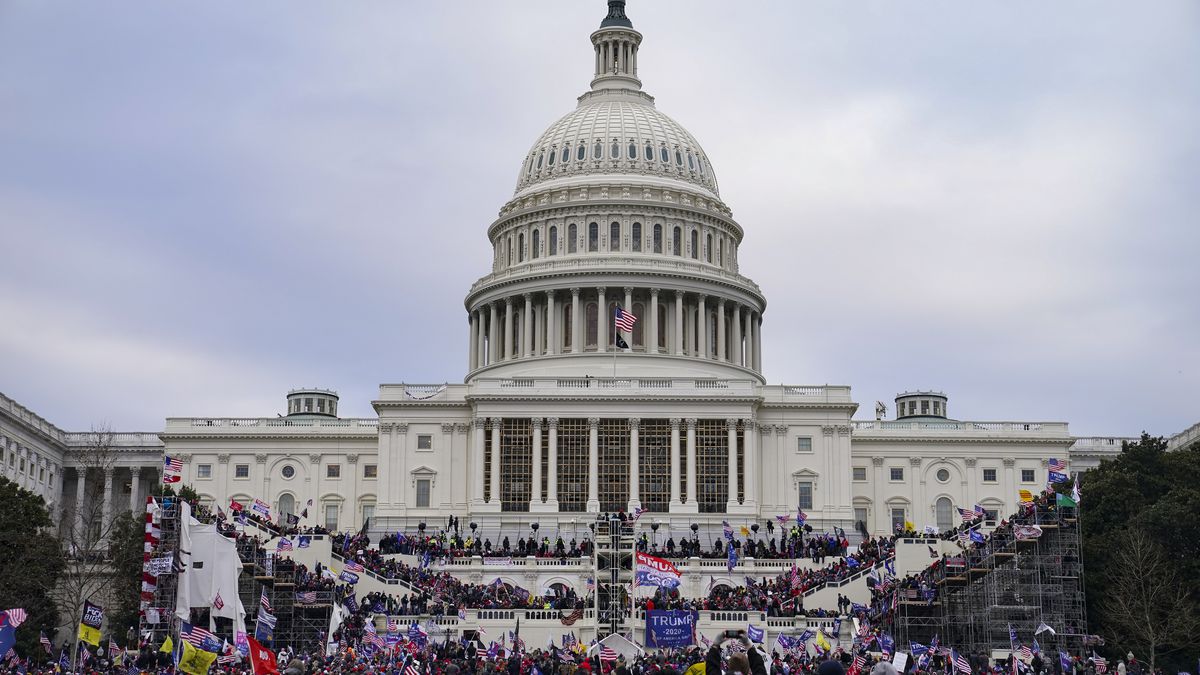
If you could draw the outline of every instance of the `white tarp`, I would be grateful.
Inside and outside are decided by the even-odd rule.
[[[233,619],[235,632],[245,630],[245,611],[238,594],[238,578],[242,572],[242,565],[233,541],[218,534],[215,525],[202,524],[191,516],[191,507],[182,501],[180,523],[180,557],[184,571],[179,574],[176,616],[188,621],[191,608],[210,608],[210,630],[214,616]],[[222,599],[220,609],[213,604],[218,596]]]
[[[632,661],[645,651],[640,646],[617,633],[614,633],[602,639],[596,644],[591,646],[586,653],[588,657],[594,656],[601,646],[604,646],[612,649],[628,661]]]

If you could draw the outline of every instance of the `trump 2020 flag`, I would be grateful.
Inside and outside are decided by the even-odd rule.
[[[653,586],[671,589],[677,588],[680,584],[681,572],[669,561],[640,552],[636,552],[636,583],[640,586]]]
[[[764,629],[756,627],[752,624],[748,624],[747,635],[751,642],[756,643],[762,643],[765,637],[765,633]]]

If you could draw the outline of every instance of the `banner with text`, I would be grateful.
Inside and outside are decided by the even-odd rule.
[[[697,617],[697,613],[689,610],[652,610],[647,612],[645,646],[652,648],[686,647],[693,644]]]

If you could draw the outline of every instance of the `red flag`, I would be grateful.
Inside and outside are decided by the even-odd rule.
[[[254,675],[259,675],[270,674],[279,675],[275,654],[270,650],[264,647],[252,636],[247,636],[249,647],[250,657],[252,668]]]
[[[231,511],[239,511],[243,510],[244,506],[236,500],[232,499],[230,501],[229,507]]]

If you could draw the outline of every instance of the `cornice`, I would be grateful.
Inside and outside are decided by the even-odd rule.
[[[347,439],[378,440],[379,432],[363,433],[317,434],[309,433],[284,433],[270,432],[263,433],[245,432],[217,434],[219,433],[162,433],[159,437],[166,441],[201,440],[226,440],[249,439],[284,440],[323,440],[327,441],[332,438]]]
[[[621,395],[608,395],[598,396],[593,392],[591,396],[579,395],[528,395],[524,396],[514,395],[494,395],[490,394],[470,395],[465,397],[467,401],[483,401],[494,402],[498,401],[513,402],[521,401],[532,402],[588,402],[597,403],[613,401],[653,403],[688,403],[703,402],[726,403],[752,403],[762,400],[754,396],[728,396],[724,397],[712,396],[678,397]]]
[[[852,436],[853,443],[877,443],[881,442],[892,443],[919,442],[923,444],[936,443],[1002,444],[1041,445],[1051,444],[1069,446],[1071,439],[1042,437],[1038,438],[1016,437],[976,437],[962,436],[944,437],[922,436],[904,436],[894,435],[878,436],[874,435],[866,436],[857,433]]]
[[[618,213],[630,217],[659,217],[666,220],[705,222],[709,225],[720,225],[728,228],[739,244],[744,240],[744,231],[729,214],[700,208],[693,203],[673,202],[628,198],[614,198],[609,196],[592,200],[553,201],[523,208],[499,216],[488,226],[487,235],[490,241],[506,228],[539,221],[559,219],[569,220],[573,217],[590,214],[606,218]]]

